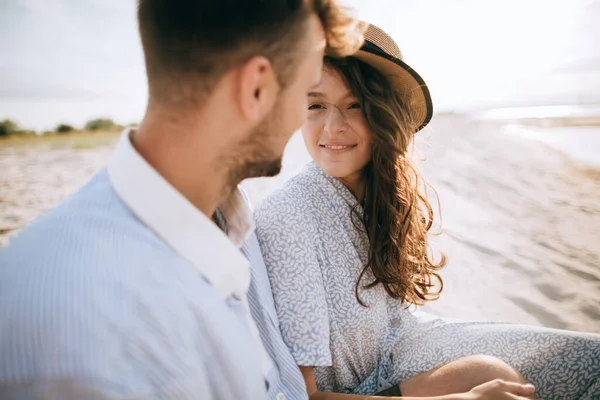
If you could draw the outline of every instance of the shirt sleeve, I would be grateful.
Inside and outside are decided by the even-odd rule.
[[[73,377],[69,378],[62,378],[21,380],[17,382],[0,382],[0,399],[7,400],[79,400],[83,399],[88,400],[148,400],[157,398],[154,393],[134,394],[122,394],[108,386],[104,387],[100,385],[93,385]],[[206,374],[195,373],[193,378],[194,380],[194,392],[202,394],[202,399],[210,400],[215,398],[212,394],[211,388]]]
[[[11,383],[0,383],[0,398],[4,400],[20,400],[24,399],[33,400],[78,400],[82,399],[93,400],[133,400],[150,399],[150,395],[131,396],[127,396],[116,394],[115,392],[107,391],[84,384],[74,379],[50,379],[52,380],[28,381],[22,381]]]
[[[329,318],[325,290],[315,242],[317,231],[308,214],[298,210],[291,201],[267,201],[255,214],[257,234],[269,277],[282,336],[299,366],[331,366],[330,337]]]

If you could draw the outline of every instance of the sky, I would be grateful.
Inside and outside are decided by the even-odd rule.
[[[384,29],[398,42],[406,61],[422,75],[431,90],[435,108],[440,111],[476,109],[505,106],[557,104],[600,103],[600,47],[597,42],[600,32],[600,0],[341,0],[345,4],[355,8],[355,15]],[[97,117],[110,117],[123,124],[139,121],[143,116],[147,95],[143,58],[136,25],[134,0],[0,0],[0,118],[12,118],[25,127],[39,130],[50,129],[62,122],[82,126],[86,120]]]

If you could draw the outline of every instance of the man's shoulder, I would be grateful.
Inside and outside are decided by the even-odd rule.
[[[42,324],[47,327],[57,327],[56,335],[60,335],[59,331],[68,332],[85,337],[96,334],[88,330],[93,326],[100,336],[103,332],[108,340],[119,339],[115,336],[119,331],[126,332],[133,301],[140,298],[137,284],[144,276],[144,268],[150,268],[152,259],[166,246],[140,224],[116,198],[105,176],[101,172],[74,195],[17,234],[0,254],[0,302],[5,306],[6,318],[0,318],[0,326],[16,334],[14,338],[18,342],[18,329],[35,329],[31,324]],[[49,337],[53,331],[47,328],[45,338],[52,341],[59,337]],[[84,344],[75,337],[72,346]]]
[[[147,390],[144,370],[150,366],[173,372],[181,359],[187,358],[183,346],[202,350],[192,358],[199,367],[208,359],[211,335],[201,333],[212,330],[199,315],[210,316],[212,311],[222,303],[209,283],[154,234],[133,217],[112,195],[104,182],[93,180],[75,195],[21,232],[0,255],[0,303],[3,307],[0,329],[3,341],[0,345],[0,359],[12,361],[0,368],[0,383],[57,376],[66,378],[91,379],[99,384],[124,385],[125,394]],[[183,344],[182,337],[190,339]]]
[[[22,229],[8,244],[0,257],[0,264],[43,264],[47,266],[53,263],[70,264],[84,260],[87,265],[91,266],[97,263],[107,264],[111,256],[126,256],[127,254],[120,251],[121,247],[131,241],[153,238],[149,231],[131,212],[122,202],[112,188],[105,172],[104,170],[94,177],[76,193]]]
[[[55,225],[68,225],[71,231],[84,231],[93,234],[112,233],[116,230],[121,232],[125,228],[134,226],[143,230],[143,225],[123,202],[113,188],[106,170],[102,170],[74,194],[48,213],[40,218],[32,224],[33,231],[41,232],[44,227]]]

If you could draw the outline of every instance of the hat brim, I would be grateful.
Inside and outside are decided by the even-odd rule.
[[[430,122],[433,115],[433,106],[431,96],[428,88],[424,81],[418,73],[408,65],[401,60],[385,53],[377,46],[365,40],[365,43],[358,52],[351,56],[366,63],[376,69],[389,80],[390,84],[400,96],[410,111],[416,128],[415,133],[421,130]]]

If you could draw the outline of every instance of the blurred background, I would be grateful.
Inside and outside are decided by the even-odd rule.
[[[408,64],[421,73],[431,90],[436,114],[431,125],[415,137],[422,172],[437,191],[441,223],[442,235],[432,236],[433,250],[445,252],[450,261],[443,273],[445,288],[441,299],[424,307],[431,312],[450,317],[499,320],[600,333],[600,45],[600,0],[368,0],[345,0],[359,18],[380,26],[398,42]],[[147,96],[144,67],[135,18],[134,0],[4,0],[0,1],[0,153],[0,247],[24,225],[73,192],[109,160],[121,128],[141,121]],[[255,206],[309,161],[300,136],[294,135],[285,153],[283,174],[273,179],[255,179],[244,183]]]

